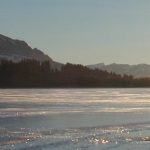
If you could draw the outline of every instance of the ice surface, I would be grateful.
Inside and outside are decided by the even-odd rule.
[[[7,89],[3,90],[0,90],[0,149],[5,150],[63,150],[111,150],[115,149],[118,150],[149,150],[150,146],[150,100],[150,89]]]

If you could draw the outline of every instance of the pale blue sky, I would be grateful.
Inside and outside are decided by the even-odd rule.
[[[42,50],[55,60],[63,63],[67,62],[89,64],[103,62],[107,64],[115,62],[120,63],[138,64],[139,63],[150,63],[150,0],[0,0],[0,33],[14,38],[24,40],[30,44],[33,48],[36,47]]]

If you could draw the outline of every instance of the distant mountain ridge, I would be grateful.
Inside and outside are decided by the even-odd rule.
[[[36,48],[32,49],[25,41],[18,40],[10,38],[1,34],[0,35],[0,60],[11,60],[16,62],[20,61],[24,59],[32,59],[43,62],[44,61],[49,61],[51,64],[52,68],[56,69],[60,69],[62,65],[63,64],[54,61],[47,55],[45,54],[40,50]]]
[[[87,65],[88,68],[95,69],[105,70],[109,72],[115,72],[115,73],[123,75],[124,74],[131,75],[138,78],[141,77],[150,77],[150,65],[146,64],[128,65],[130,64],[118,64],[114,63],[107,65],[106,65],[103,63],[100,63],[92,65]]]
[[[64,64],[57,62],[53,61],[53,59],[49,57],[49,56],[45,54],[40,50],[36,48],[32,48],[24,41],[10,38],[1,34],[0,35],[0,60],[10,60],[14,62],[18,62],[25,59],[33,59],[41,62],[45,61],[49,61],[53,69],[58,69],[59,71]],[[96,68],[100,70],[105,70],[109,72],[114,72],[114,73],[123,75],[124,74],[131,75],[138,78],[143,77],[150,77],[150,65],[146,64],[128,65],[130,64],[118,64],[114,63],[107,65],[106,65],[103,63],[97,63],[99,64],[89,65],[85,66],[91,69],[95,69]]]

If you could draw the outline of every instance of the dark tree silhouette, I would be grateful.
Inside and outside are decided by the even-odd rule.
[[[112,72],[103,71],[98,69],[92,70],[84,66],[80,65],[76,65],[68,63],[67,64],[63,66],[61,70],[52,69],[50,64],[51,63],[47,61],[45,62],[39,62],[35,60],[23,60],[19,62],[14,62],[4,60],[0,62],[0,87],[150,87],[150,78],[133,78],[133,76],[125,75],[119,75]]]

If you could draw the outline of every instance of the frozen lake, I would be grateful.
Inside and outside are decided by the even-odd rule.
[[[101,89],[97,88],[93,89],[87,89],[0,89],[0,149],[3,150],[114,150],[142,150],[140,149],[149,150],[150,148],[150,89],[136,88],[117,89],[119,88]]]

